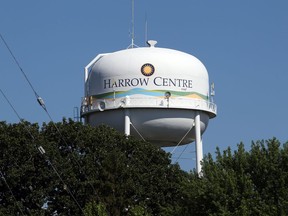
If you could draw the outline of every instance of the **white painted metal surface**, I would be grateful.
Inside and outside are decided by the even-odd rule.
[[[209,88],[210,87],[208,74],[204,65],[195,57],[186,53],[170,49],[155,47],[157,41],[149,41],[150,47],[128,49],[106,54],[101,54],[95,57],[85,68],[85,96],[82,103],[81,114],[87,124],[95,125],[106,124],[119,130],[124,132],[125,134],[143,138],[160,146],[172,146],[176,145],[183,139],[180,145],[190,143],[196,140],[197,156],[197,171],[201,170],[200,162],[203,157],[202,144],[202,140],[201,136],[206,129],[210,118],[214,118],[217,113],[217,108],[211,99]],[[190,129],[194,124],[194,130]]]
[[[196,111],[195,122],[195,137],[196,155],[196,169],[198,173],[200,173],[202,169],[201,161],[203,160],[203,150],[202,141],[201,132],[201,128],[200,123],[201,125],[200,116],[200,112],[198,111]]]

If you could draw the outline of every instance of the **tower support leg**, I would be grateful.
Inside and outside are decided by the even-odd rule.
[[[130,113],[129,109],[125,109],[125,134],[126,136],[130,136],[130,123],[131,125],[130,118]]]
[[[200,118],[200,111],[198,111],[196,112],[195,121],[195,137],[196,155],[196,170],[199,175],[201,175],[202,168],[201,163],[201,162],[203,159],[203,149],[201,133]]]

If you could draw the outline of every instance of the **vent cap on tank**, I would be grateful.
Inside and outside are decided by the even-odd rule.
[[[154,48],[157,43],[157,41],[155,40],[148,40],[147,43],[149,46],[149,47]]]

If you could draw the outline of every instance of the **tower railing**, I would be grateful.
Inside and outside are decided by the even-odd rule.
[[[209,113],[211,117],[215,117],[217,113],[217,108],[216,104],[207,100],[195,98],[184,98],[172,97],[168,98],[146,97],[131,97],[127,96],[122,98],[108,99],[99,99],[91,97],[89,99],[85,97],[82,101],[81,110],[81,117],[88,113],[93,112],[109,110],[117,109],[122,108],[156,108],[177,109],[183,109],[200,110],[205,111]]]

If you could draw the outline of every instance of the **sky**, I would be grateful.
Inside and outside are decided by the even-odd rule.
[[[287,120],[288,100],[286,87],[288,79],[288,1],[248,0],[235,1],[227,0],[185,0],[181,1],[163,0],[135,0],[134,17],[135,45],[144,46],[146,38],[158,41],[157,46],[179,50],[193,55],[203,62],[208,70],[210,81],[215,83],[215,102],[218,108],[218,116],[210,120],[208,128],[203,136],[204,155],[215,153],[217,145],[221,150],[229,148],[236,151],[238,143],[243,142],[248,151],[252,141],[264,140],[276,137],[283,143],[288,141],[288,127]],[[81,1],[71,0],[51,1],[28,0],[0,0],[0,31],[37,93],[43,98],[53,121],[58,122],[64,118],[73,118],[74,107],[79,107],[84,93],[84,68],[96,55],[126,49],[131,43],[132,22],[131,9],[131,0],[89,0]],[[49,118],[37,102],[33,92],[2,41],[0,41],[0,87],[21,117],[30,122],[36,123],[50,122]],[[177,148],[172,156],[173,162],[177,161],[185,171],[195,168],[195,148],[193,143],[187,146]],[[0,120],[9,123],[16,123],[20,121],[0,93]],[[174,148],[164,148],[169,152]],[[144,30],[147,20],[147,31]]]

